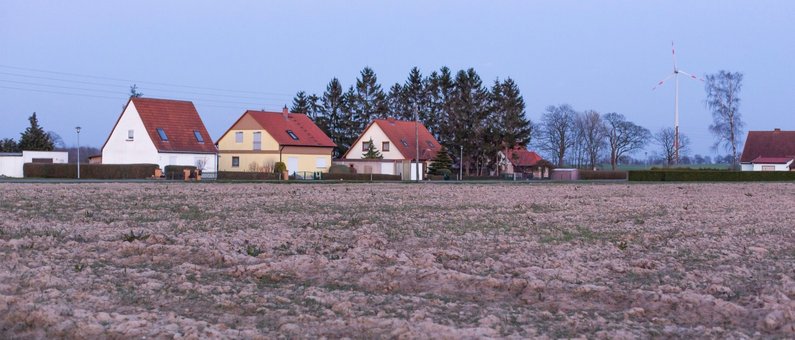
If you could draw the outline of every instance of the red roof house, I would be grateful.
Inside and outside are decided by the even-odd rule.
[[[428,161],[434,158],[441,148],[439,143],[422,123],[415,123],[415,121],[402,121],[391,118],[386,119],[377,119],[370,123],[359,137],[345,154],[342,159],[361,159],[363,153],[367,150],[369,141],[372,140],[376,148],[383,155],[383,159],[402,160],[413,160],[417,158],[417,140],[419,140],[419,161]]]
[[[160,165],[162,169],[167,165],[187,165],[196,166],[204,170],[215,170],[217,150],[198,113],[192,102],[187,101],[138,97],[129,99],[102,148],[102,163],[107,164],[151,163]]]
[[[507,165],[504,170],[507,173],[511,173],[532,174],[534,178],[549,178],[549,172],[552,168],[552,164],[546,160],[545,160],[535,152],[529,150],[522,146],[517,146],[507,151],[506,157],[507,159]]]
[[[771,131],[749,131],[746,140],[740,160],[741,167],[743,171],[786,171],[795,169],[795,131],[782,131],[778,128]]]

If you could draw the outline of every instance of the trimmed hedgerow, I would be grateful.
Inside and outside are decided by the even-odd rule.
[[[578,172],[580,180],[623,180],[627,179],[627,171],[607,171],[601,170],[597,171],[591,170],[584,170],[580,169]]]
[[[84,179],[140,179],[149,178],[154,175],[154,171],[159,166],[155,164],[81,164],[80,169],[80,177]],[[27,163],[23,165],[23,171],[24,177],[47,178],[77,178],[77,168],[76,164],[53,164]]]
[[[628,179],[631,181],[739,181],[795,181],[795,172],[775,171],[703,171],[661,170],[654,170],[652,171],[629,171],[629,175]]]

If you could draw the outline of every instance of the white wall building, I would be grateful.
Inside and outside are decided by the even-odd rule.
[[[102,164],[158,164],[162,170],[168,165],[196,166],[206,172],[215,172],[217,168],[217,150],[192,102],[149,98],[131,98],[116,123],[102,149]]]
[[[24,176],[23,167],[25,163],[53,163],[57,164],[68,163],[68,153],[65,151],[24,151],[20,153],[0,153],[0,176],[9,177],[15,177],[20,178]]]

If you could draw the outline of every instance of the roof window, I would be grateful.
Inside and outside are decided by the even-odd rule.
[[[195,137],[199,143],[204,143],[204,140],[201,134],[198,130],[194,130],[193,132]]]
[[[168,141],[168,138],[163,128],[158,128],[155,130],[159,133],[158,134],[162,141]]]
[[[408,147],[409,146],[408,142],[404,139],[402,139],[400,140],[401,144],[405,147]]]
[[[286,130],[286,133],[294,140],[299,140],[298,136],[291,130]]]

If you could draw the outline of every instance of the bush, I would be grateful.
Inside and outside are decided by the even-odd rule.
[[[217,177],[218,180],[280,180],[280,173],[258,172],[237,172],[225,171],[223,172],[218,172]]]
[[[155,164],[80,164],[80,177],[84,179],[141,179],[153,177],[155,171],[159,166]],[[27,163],[23,165],[23,171],[24,177],[49,178],[77,178],[77,168],[76,164],[53,164]]]
[[[401,176],[399,175],[371,174],[361,174],[359,173],[355,174],[331,173],[327,173],[329,174],[324,174],[322,178],[325,180],[346,180],[369,181],[371,180],[376,181],[397,181],[401,180]]]
[[[627,179],[627,171],[604,171],[584,170],[580,169],[582,170],[578,170],[580,180],[623,180]]]
[[[449,169],[441,169],[437,171],[437,174],[443,177],[444,180],[449,180],[453,178],[452,173],[453,172]]]
[[[274,172],[278,174],[280,174],[283,172],[287,171],[287,167],[285,163],[283,162],[276,162],[274,166]]]
[[[715,181],[795,181],[795,172],[773,171],[758,172],[750,171],[696,170],[685,171],[675,170],[629,171],[629,181],[702,181],[706,182]]]
[[[347,174],[351,173],[350,168],[349,166],[341,164],[333,164],[329,169],[328,173],[333,174]]]
[[[183,170],[188,169],[191,173],[191,177],[193,177],[193,173],[198,168],[195,166],[187,166],[171,165],[167,165],[164,170],[164,175],[166,179],[183,179],[184,175]]]

